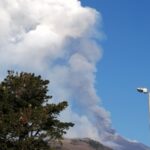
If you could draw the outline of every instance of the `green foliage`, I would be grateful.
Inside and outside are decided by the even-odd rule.
[[[47,104],[48,100],[52,98],[51,96],[47,95],[48,91],[48,86],[49,82],[48,80],[44,80],[39,76],[29,73],[15,73],[12,71],[8,71],[8,74],[4,80],[0,84],[0,147],[4,150],[49,150],[48,141],[53,140],[57,140],[62,139],[63,135],[66,134],[66,130],[73,126],[73,123],[67,122],[61,122],[58,118],[59,113],[67,107],[68,105],[66,101],[64,101],[58,104]]]

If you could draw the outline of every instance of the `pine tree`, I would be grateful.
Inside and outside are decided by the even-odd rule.
[[[47,103],[53,97],[48,95],[48,88],[49,80],[42,80],[41,76],[37,76],[34,74],[22,72],[20,73],[15,73],[12,71],[8,71],[8,74],[4,80],[0,84],[0,148],[3,150],[49,150],[50,148],[48,142],[52,140],[57,140],[61,139],[68,129],[74,125],[73,123],[69,122],[61,122],[58,118],[59,113],[67,107],[68,105],[66,101],[61,102],[57,104]]]

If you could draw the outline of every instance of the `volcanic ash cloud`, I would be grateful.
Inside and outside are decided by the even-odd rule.
[[[80,1],[76,0],[12,0],[14,1],[6,0],[0,0],[0,7],[0,58],[1,70],[5,71],[11,69],[35,72],[42,75],[51,81],[50,92],[56,101],[66,99],[69,101],[70,107],[62,114],[62,120],[73,121],[76,126],[69,131],[68,136],[75,137],[90,137],[99,140],[105,139],[113,135],[115,133],[111,128],[111,123],[109,114],[105,109],[100,106],[100,98],[98,97],[94,86],[95,82],[96,65],[101,56],[101,49],[99,44],[98,46],[95,39],[96,37],[96,28],[97,20],[100,24],[98,25],[101,26],[101,15],[95,10],[88,7],[83,7]],[[102,36],[100,32],[98,36]]]

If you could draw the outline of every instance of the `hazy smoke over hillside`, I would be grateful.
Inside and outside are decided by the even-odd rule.
[[[0,57],[1,71],[6,72],[7,69],[11,69],[23,71],[28,71],[35,72],[42,75],[51,81],[50,92],[56,100],[68,99],[70,106],[63,114],[63,119],[75,122],[76,126],[68,132],[68,136],[79,137],[89,137],[97,139],[105,139],[115,133],[111,128],[111,123],[109,114],[105,109],[100,106],[100,99],[97,95],[94,85],[95,81],[96,64],[101,56],[101,51],[100,46],[96,44],[95,40],[96,36],[96,26],[97,21],[101,24],[101,15],[96,10],[86,7],[81,6],[80,1],[76,0],[12,0],[14,1],[6,0],[0,0]],[[98,36],[102,36],[100,32]]]

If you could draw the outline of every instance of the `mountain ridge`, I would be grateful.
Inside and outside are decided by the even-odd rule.
[[[105,144],[102,142],[97,141],[89,138],[66,138],[61,141],[61,143],[49,144],[52,145],[57,150],[150,150],[150,147],[147,146],[141,143],[137,142],[130,141],[120,136],[119,136],[114,140],[109,142],[115,143],[119,147],[114,147],[109,145],[109,146]]]
[[[110,148],[106,146],[105,146],[99,142],[91,139],[89,138],[78,138],[70,139],[66,138],[66,139],[61,140],[61,143],[58,143],[52,144],[52,147],[56,149],[54,150],[115,150]]]

